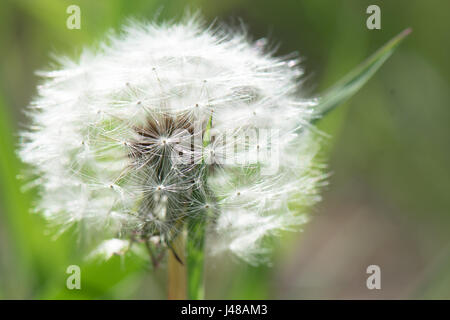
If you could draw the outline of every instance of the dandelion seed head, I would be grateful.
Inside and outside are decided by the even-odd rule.
[[[317,147],[316,138],[309,124],[314,101],[303,97],[299,85],[299,78],[303,73],[297,58],[278,58],[266,49],[266,40],[251,41],[244,31],[218,25],[207,27],[197,15],[176,23],[129,23],[120,34],[113,35],[96,50],[85,49],[78,60],[59,58],[60,69],[38,73],[45,78],[28,110],[33,126],[22,133],[21,158],[33,167],[40,194],[37,210],[65,229],[82,221],[86,231],[106,239],[119,236],[129,239],[138,235],[145,240],[155,239],[170,240],[177,232],[179,222],[190,216],[205,215],[210,219],[211,253],[230,251],[252,263],[257,263],[267,251],[263,246],[264,238],[305,223],[305,208],[318,201],[317,189],[323,176],[314,163]],[[116,238],[100,248],[109,255],[125,245]],[[295,210],[289,205],[293,198],[299,204]]]

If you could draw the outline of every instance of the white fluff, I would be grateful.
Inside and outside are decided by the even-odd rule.
[[[301,96],[298,78],[303,74],[296,59],[276,58],[264,48],[264,41],[251,42],[244,32],[222,26],[206,28],[197,16],[175,24],[133,23],[128,25],[120,35],[114,35],[96,51],[84,50],[79,60],[59,59],[60,69],[41,73],[45,79],[30,107],[33,124],[24,134],[20,152],[21,158],[33,167],[41,195],[37,210],[64,228],[82,221],[85,230],[107,239],[113,237],[128,239],[135,236],[168,238],[176,225],[174,220],[188,215],[205,214],[205,208],[214,208],[215,215],[211,217],[207,247],[214,253],[230,250],[250,262],[258,262],[260,254],[267,252],[261,247],[263,238],[280,230],[293,229],[306,221],[304,209],[318,200],[317,187],[323,177],[313,163],[317,148],[309,123],[314,102]],[[266,142],[241,137],[256,130],[265,129],[273,139],[277,138],[276,156],[258,158],[258,163],[245,163],[246,159],[269,147]],[[235,148],[230,139],[223,139],[224,134],[238,136],[236,160],[217,164],[210,170],[212,158],[216,161]],[[194,163],[177,165],[166,155],[181,152],[192,157]],[[195,123],[200,125],[200,131],[192,134],[170,132],[170,126],[189,126]],[[136,128],[148,128],[148,121],[159,126],[155,137],[138,134]],[[208,145],[203,142],[209,120],[213,122],[209,133],[215,137]],[[205,200],[192,197],[193,189],[205,195]],[[193,137],[194,147],[179,142]],[[159,177],[155,165],[165,167]],[[177,119],[174,123],[164,123],[166,118]],[[201,181],[206,171],[207,185]]]

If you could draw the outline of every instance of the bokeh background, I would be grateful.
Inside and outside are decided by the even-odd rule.
[[[188,5],[192,9],[200,8],[209,22],[215,18],[234,23],[241,17],[249,27],[249,34],[255,39],[267,36],[279,46],[279,53],[300,52],[306,72],[304,87],[308,96],[320,93],[339,79],[383,44],[408,26],[414,31],[376,75],[351,100],[320,122],[320,129],[331,135],[324,145],[322,157],[329,163],[330,183],[323,193],[323,202],[313,210],[311,221],[301,233],[288,233],[277,243],[271,266],[252,267],[225,256],[207,262],[207,298],[280,299],[380,299],[450,298],[450,95],[449,91],[450,77],[450,2],[446,0],[400,0],[394,1],[336,0],[229,0],[225,1],[137,0],[68,1],[62,0],[11,0],[0,3],[0,299],[142,299],[165,298],[165,269],[150,273],[147,263],[139,259],[114,257],[106,263],[87,262],[75,235],[67,233],[54,240],[52,232],[40,216],[28,213],[36,198],[33,192],[21,192],[22,182],[16,178],[23,169],[14,152],[18,131],[27,122],[22,111],[33,95],[39,79],[33,72],[49,66],[52,52],[76,57],[84,46],[98,43],[109,29],[117,30],[127,18],[152,19],[159,12],[159,19],[180,18]],[[66,289],[66,267],[73,264],[81,265],[83,290]],[[382,30],[366,29],[366,9],[371,3],[381,6]],[[81,7],[81,30],[66,29],[66,7],[75,3]],[[381,290],[368,290],[366,268],[372,264],[381,266]]]

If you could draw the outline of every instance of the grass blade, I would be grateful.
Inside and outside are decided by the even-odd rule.
[[[348,99],[360,89],[375,73],[391,55],[400,43],[404,40],[406,36],[410,34],[412,30],[408,28],[392,39],[361,64],[349,73],[323,94],[322,94],[315,112],[315,121],[321,118]]]

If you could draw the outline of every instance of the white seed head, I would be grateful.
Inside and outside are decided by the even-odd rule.
[[[244,30],[235,30],[222,26],[206,27],[197,16],[175,24],[133,23],[128,25],[121,34],[112,36],[96,51],[84,50],[78,60],[60,59],[60,69],[40,73],[45,79],[29,109],[33,124],[24,134],[19,156],[35,169],[40,192],[39,210],[48,218],[67,227],[82,221],[88,232],[102,235],[105,239],[118,236],[124,239],[138,236],[147,239],[158,237],[164,245],[173,236],[179,222],[191,215],[207,215],[210,220],[207,247],[214,253],[230,250],[250,262],[257,262],[266,251],[262,246],[266,236],[303,224],[305,220],[305,208],[318,201],[317,186],[323,177],[314,164],[317,145],[309,123],[313,101],[303,98],[299,89],[299,77],[303,74],[296,59],[275,57],[264,49],[265,41],[250,42]],[[115,239],[114,246],[124,244]]]

